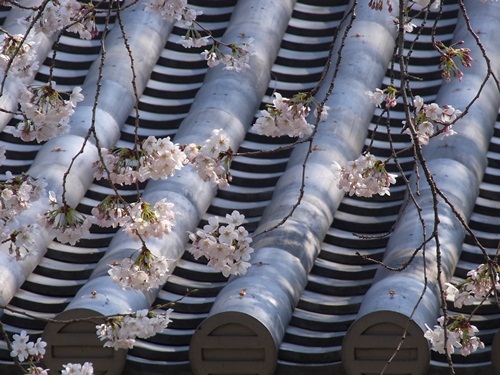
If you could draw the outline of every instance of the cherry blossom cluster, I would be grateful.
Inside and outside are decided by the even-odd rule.
[[[440,8],[441,4],[441,0],[412,0],[413,4],[417,4],[423,8],[429,7],[429,9],[433,10],[437,10]],[[368,5],[372,9],[380,11],[383,9],[384,1],[384,0],[370,0]],[[392,12],[393,8],[392,0],[385,0],[385,1],[387,5],[389,13],[390,12]]]
[[[13,176],[11,172],[7,171],[6,174],[6,181],[0,183],[1,192],[0,193],[0,213],[2,218],[11,218],[19,214],[31,206],[32,202],[36,201],[44,195],[46,183],[44,179],[31,177],[27,174],[23,174],[19,176]]]
[[[101,155],[99,160],[93,164],[98,169],[93,176],[98,180],[106,176],[113,184],[128,185],[133,184],[138,181],[143,182],[149,179],[157,180],[167,178],[183,167],[187,160],[186,156],[178,145],[171,142],[169,137],[158,139],[152,136],[150,136],[142,142],[139,150],[127,148],[116,148],[111,150],[104,148],[100,149]]]
[[[225,70],[232,70],[239,72],[249,68],[249,62],[250,56],[254,55],[255,51],[253,47],[254,38],[248,38],[245,42],[240,43],[224,44],[218,41],[215,41],[210,50],[203,51],[202,53],[209,67],[214,67],[222,63]],[[222,50],[221,47],[225,47]]]
[[[313,125],[308,123],[306,119],[311,109],[311,104],[314,100],[311,96],[305,93],[299,93],[290,99],[283,98],[281,94],[276,92],[274,96],[273,104],[267,104],[267,109],[260,112],[262,116],[258,118],[252,128],[259,134],[272,137],[288,136],[291,137],[301,137],[305,135],[310,135],[314,129]],[[320,105],[315,108],[313,115],[318,118],[318,107],[320,107],[320,120],[323,121],[327,118],[329,107],[325,105]]]
[[[195,144],[189,144],[184,147],[184,151],[189,161],[194,167],[201,178],[205,181],[209,181],[221,188],[227,187],[231,180],[231,176],[229,170],[232,151],[229,144],[229,139],[226,134],[222,129],[214,129],[210,138],[205,141],[204,145],[200,147]]]
[[[120,284],[123,289],[128,290],[150,290],[162,286],[166,281],[170,274],[169,267],[170,261],[163,257],[158,257],[153,254],[144,246],[135,260],[130,257],[124,258],[121,262],[112,264],[108,273],[113,281]]]
[[[187,0],[149,0],[146,5],[145,10],[153,13],[159,14],[163,18],[169,21],[176,21],[180,26],[184,26],[191,27],[196,19],[196,17],[203,13],[200,11],[196,11],[192,9],[188,8]]]
[[[158,201],[152,205],[150,203],[140,200],[131,204],[126,203],[123,199],[114,195],[109,195],[95,207],[91,211],[92,215],[89,219],[91,223],[96,224],[102,227],[111,227],[115,228],[121,226],[126,233],[133,239],[148,238],[162,238],[164,234],[170,233],[175,221],[175,214],[173,210],[173,204],[169,203],[164,199]]]
[[[458,316],[448,316],[445,325],[445,317],[443,316],[437,319],[439,325],[435,325],[433,330],[426,324],[427,331],[425,332],[424,337],[431,343],[431,349],[439,353],[451,355],[457,348],[462,356],[466,356],[476,351],[476,350],[484,348],[484,343],[475,335],[478,331],[477,327],[472,325],[464,316],[460,315]]]
[[[49,35],[64,28],[71,32],[77,33],[81,39],[90,39],[97,36],[97,29],[95,21],[95,11],[94,6],[90,3],[82,4],[76,0],[60,0],[56,1],[51,1],[47,2],[42,12],[35,11],[28,17],[20,19],[20,23],[29,27],[34,26],[34,32],[42,32]]]
[[[30,76],[33,72],[38,70],[38,62],[34,61],[36,56],[36,51],[33,47],[34,44],[28,36],[26,39],[24,35],[11,35],[5,32],[0,34],[0,78],[1,78],[8,73],[10,77],[15,77],[24,78]]]
[[[101,227],[111,227],[115,228],[124,225],[129,220],[128,215],[127,203],[121,198],[115,195],[109,195],[96,206],[92,208],[90,220],[92,224],[95,224]]]
[[[188,48],[193,48],[191,47],[197,48],[202,47],[207,45],[213,37],[211,35],[203,36],[200,33],[196,28],[193,23],[188,29],[185,35],[180,39],[178,43],[180,43],[183,47]]]
[[[369,99],[370,103],[374,104],[379,108],[384,101],[385,105],[388,109],[396,106],[397,102],[397,89],[391,85],[384,89],[384,90],[377,88],[373,91],[365,91],[365,95],[367,95]]]
[[[89,234],[90,230],[91,222],[87,217],[65,203],[61,204],[58,202],[54,192],[50,191],[49,194],[49,198],[51,209],[48,211],[40,218],[42,223],[50,232],[52,236],[56,237],[59,242],[74,245],[84,236]]]
[[[154,238],[162,238],[164,234],[170,233],[175,221],[175,214],[173,210],[173,204],[168,202],[164,198],[151,205],[150,203],[140,200],[130,205],[128,209],[128,221],[123,226],[123,230],[133,239],[156,237]]]
[[[101,341],[105,341],[104,347],[111,347],[116,350],[121,349],[129,349],[133,347],[136,338],[141,338],[145,339],[153,336],[157,333],[159,333],[166,329],[168,325],[171,321],[170,316],[173,310],[169,309],[161,313],[157,313],[144,309],[131,314],[109,318],[107,319],[106,323],[96,326],[98,336]]]
[[[470,56],[471,50],[468,48],[455,48],[455,46],[463,44],[465,42],[460,41],[449,46],[447,46],[440,41],[435,43],[436,50],[441,54],[439,68],[442,69],[442,76],[447,82],[451,81],[451,77],[456,77],[461,81],[463,77],[463,72],[459,69],[454,60],[455,58],[459,59],[462,66],[467,67],[471,66],[472,57]]]
[[[479,303],[483,302],[497,291],[500,290],[500,279],[499,275],[500,271],[500,266],[495,263],[489,263],[487,264],[482,264],[475,269],[468,272],[467,275],[467,279],[457,287],[450,283],[446,283],[447,288],[446,293],[447,297],[453,301],[455,307],[460,308],[464,305],[470,305],[479,302]]]
[[[406,18],[403,23],[403,28],[406,33],[411,33],[416,26],[416,25],[411,22],[411,19]],[[395,18],[392,18],[392,21],[396,27],[399,27],[399,20],[397,17],[393,17]]]
[[[435,134],[439,134],[444,137],[453,135],[457,133],[452,129],[452,125],[462,113],[461,111],[456,109],[450,105],[443,105],[441,108],[437,103],[425,104],[420,96],[415,96],[413,103],[415,110],[415,114],[412,120],[411,125],[414,129],[407,129],[403,132],[412,136],[412,130],[413,130],[418,144],[423,145],[427,145],[431,137]],[[435,125],[440,125],[442,129],[435,130]],[[403,121],[403,125],[407,125],[406,121]]]
[[[38,338],[36,342],[29,341],[29,336],[26,331],[22,330],[20,334],[14,334],[13,336],[12,349],[10,355],[14,358],[21,362],[24,362],[28,360],[35,362],[44,357],[45,352],[45,348],[47,344],[39,338]]]
[[[27,374],[32,375],[48,375],[49,370],[38,367],[35,363],[43,359],[46,352],[45,346],[48,344],[38,337],[37,342],[29,341],[29,336],[25,330],[23,330],[18,334],[14,334],[11,348],[10,356],[21,362],[28,362],[29,366],[27,370]],[[93,367],[91,362],[85,362],[84,365],[68,363],[62,366],[63,368],[60,375],[93,375]]]
[[[224,69],[239,72],[245,69],[249,68],[249,57],[255,53],[253,46],[253,38],[249,38],[244,42],[227,44],[215,39],[209,31],[202,27],[201,28],[210,35],[203,36],[195,27],[195,25],[201,26],[195,19],[203,12],[188,8],[187,0],[150,0],[146,5],[145,10],[159,14],[164,18],[170,21],[177,21],[178,26],[187,28],[187,32],[179,41],[185,48],[198,47],[202,47],[207,45],[212,39],[213,43],[211,48],[202,52],[208,66],[213,67],[223,63]]]
[[[10,126],[6,127],[13,135],[20,138],[25,141],[32,141],[36,139],[38,143],[44,141],[65,133],[69,130],[69,117],[74,113],[74,109],[79,101],[83,100],[80,87],[75,87],[70,95],[68,100],[63,99],[59,92],[55,88],[55,82],[50,82],[49,84],[36,87],[24,87],[20,96],[19,101],[23,117],[22,121],[18,123],[16,127]]]
[[[75,364],[71,363],[66,364],[62,366],[63,370],[61,371],[61,375],[94,375],[93,366],[91,362],[85,362],[83,365],[78,363]]]
[[[6,172],[7,180],[0,184],[0,243],[9,242],[9,252],[18,260],[24,258],[24,251],[29,252],[35,244],[35,240],[39,233],[39,226],[35,223],[24,225],[19,219],[23,212],[30,207],[32,203],[44,196],[46,183],[43,179],[37,179],[25,174],[15,177],[10,172]]]
[[[338,188],[347,192],[350,196],[354,195],[369,198],[376,194],[382,195],[390,195],[389,187],[396,182],[396,175],[387,172],[385,168],[385,164],[381,161],[377,159],[370,153],[366,153],[353,161],[348,162],[344,167],[334,161],[332,165]]]
[[[193,244],[187,250],[193,255],[196,260],[203,256],[208,259],[208,264],[221,272],[226,278],[230,275],[242,275],[246,273],[247,269],[251,264],[247,262],[250,258],[250,254],[255,250],[250,245],[252,240],[245,228],[241,225],[244,221],[244,216],[237,211],[231,213],[226,215],[227,225],[220,225],[218,217],[210,217],[207,225],[203,226],[203,230],[197,230],[196,233],[190,233],[189,237]]]

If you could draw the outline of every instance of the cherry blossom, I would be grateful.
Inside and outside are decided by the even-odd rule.
[[[391,85],[382,90],[376,87],[375,91],[365,91],[365,95],[367,95],[369,99],[370,103],[374,104],[378,107],[381,107],[382,102],[386,101],[385,102],[386,109],[387,108],[395,107],[397,103],[397,96],[398,90],[393,86]]]
[[[431,10],[439,10],[439,9],[441,5],[441,0],[413,0],[414,2],[423,8],[428,7],[428,5]]]
[[[34,12],[26,18],[20,19],[20,23],[28,27],[34,26],[34,32],[42,32],[49,35],[57,31],[67,27],[68,31],[78,33],[81,39],[90,39],[97,35],[97,29],[95,21],[95,10],[92,4],[81,5],[77,0],[60,0],[47,2],[42,13]]]
[[[440,134],[441,138],[453,135],[457,133],[452,129],[452,125],[462,113],[460,110],[456,109],[450,105],[443,105],[442,107],[435,103],[425,104],[420,96],[416,96],[413,101],[415,109],[415,114],[412,119],[411,125],[415,133],[418,144],[423,145],[428,145],[430,138],[436,134]],[[408,123],[403,121],[404,126],[408,128],[403,132],[412,136],[412,132],[408,127]],[[441,128],[436,130],[437,125],[441,125]]]
[[[182,37],[179,41],[179,42],[184,48],[200,47],[204,46],[208,44],[210,40],[211,39],[207,36],[201,37],[203,36],[196,37],[190,36],[186,34],[186,35]]]
[[[247,262],[250,258],[250,254],[254,251],[250,246],[252,239],[242,225],[245,216],[234,210],[232,213],[226,215],[228,225],[220,225],[218,217],[210,217],[207,225],[204,226],[202,230],[197,230],[196,233],[190,233],[189,237],[192,242],[192,246],[187,250],[197,259],[203,256],[208,259],[208,264],[221,272],[226,278],[230,275],[242,275],[246,273],[247,269],[251,264]]]
[[[61,375],[92,375],[94,374],[93,370],[93,366],[91,362],[86,362],[82,365],[83,364],[75,364],[69,363],[62,366],[63,370],[61,371]]]
[[[32,375],[49,375],[49,371],[48,369],[44,369],[40,367],[34,366],[30,366],[28,370],[27,374]]]
[[[104,347],[111,347],[116,350],[121,349],[129,349],[133,347],[136,338],[141,338],[145,339],[165,330],[171,321],[170,316],[173,311],[172,309],[160,312],[154,312],[144,309],[131,314],[109,318],[107,319],[106,323],[96,326],[98,336],[101,341],[105,341]]]
[[[19,220],[22,214],[45,194],[45,189],[46,183],[44,179],[37,179],[25,174],[15,177],[10,172],[6,172],[6,181],[0,184],[0,243],[9,243],[9,253],[13,255],[17,260],[23,259],[26,254],[34,247],[36,238],[39,234],[39,225],[35,223],[25,224]]]
[[[226,66],[222,69],[229,70],[233,70],[240,73],[241,71],[249,68],[249,58],[256,53],[253,47],[254,38],[246,38],[246,41],[240,43],[224,44],[215,40],[210,50],[205,50],[201,53],[207,62],[208,67],[213,67],[217,66],[221,63]]]
[[[158,139],[152,136],[150,136],[142,142],[139,149],[121,148],[116,148],[111,150],[104,148],[100,149],[101,158],[93,164],[97,169],[94,175],[97,180],[107,177],[113,184],[128,185],[138,182],[144,182],[149,178],[154,180],[165,179],[173,175],[176,170],[180,170],[187,161],[186,156],[178,145],[171,142],[169,137]]]
[[[80,94],[81,88],[77,87],[73,90],[69,100],[64,100],[55,88],[55,82],[49,84],[37,87],[24,87],[20,96],[19,102],[24,119],[15,126],[7,126],[6,130],[10,131],[13,135],[20,138],[25,141],[33,141],[42,142],[65,133],[69,130],[68,122],[70,117],[74,112],[74,108],[77,102],[83,100],[83,95]]]
[[[470,305],[478,302],[482,302],[497,291],[500,290],[500,279],[499,275],[500,271],[500,266],[495,263],[489,264],[481,264],[475,269],[468,272],[466,280],[457,287],[449,283],[445,283],[447,287],[446,292],[447,297],[453,301],[455,307],[460,308],[464,305]]]
[[[371,197],[375,194],[384,195],[390,195],[389,187],[396,182],[396,175],[387,172],[385,168],[385,164],[369,153],[366,153],[355,160],[348,162],[344,167],[333,161],[332,168],[337,180],[338,188],[347,192],[350,196],[354,195],[362,197]]]
[[[0,35],[0,77],[4,76],[8,71],[9,76],[23,78],[31,76],[34,72],[38,70],[38,62],[34,61],[36,57],[36,51],[33,47],[34,43],[29,36],[25,38],[25,35],[10,35],[3,31]]]
[[[26,374],[35,375],[48,375],[49,370],[36,366],[35,362],[42,360],[46,352],[47,343],[40,338],[39,338],[34,342],[29,340],[29,336],[25,330],[23,330],[18,334],[14,334],[11,344],[11,349],[10,356],[21,362],[29,362],[29,367]],[[63,370],[61,371],[61,375],[93,375],[93,368],[92,363],[86,361],[83,365],[70,363],[63,365]]]
[[[162,286],[170,275],[169,267],[171,262],[164,257],[158,257],[152,254],[144,245],[135,260],[130,257],[125,258],[119,262],[112,264],[108,273],[113,281],[119,283],[122,288],[126,290],[150,290]]]
[[[214,129],[210,138],[206,140],[203,146],[199,147],[193,144],[188,145],[184,148],[187,159],[194,167],[200,177],[205,181],[209,181],[221,188],[227,187],[231,179],[229,168],[231,160],[231,155],[232,151],[229,144],[229,139],[226,134],[222,129]]]
[[[375,104],[379,108],[384,100],[385,95],[384,91],[378,88],[376,88],[375,91],[371,92],[372,91],[365,91],[365,96],[366,94],[369,98],[370,103]]]
[[[1,191],[0,194],[0,217],[11,217],[20,213],[30,207],[32,202],[36,201],[44,195],[46,183],[43,178],[35,178],[25,174],[14,177],[8,170],[6,173],[6,181],[0,184]]]
[[[172,21],[177,21],[181,26],[190,27],[198,16],[203,13],[200,11],[196,11],[187,7],[187,0],[149,0],[144,10],[158,14],[167,20]]]
[[[115,227],[123,225],[129,221],[127,205],[125,201],[115,195],[109,195],[96,206],[91,209],[91,216],[89,219],[91,223],[96,224],[101,227]]]
[[[460,316],[448,316],[445,323],[445,317],[443,316],[437,319],[439,325],[435,325],[433,330],[427,324],[426,326],[427,330],[423,336],[431,343],[431,349],[442,354],[453,354],[457,348],[459,350],[461,355],[466,356],[476,351],[476,350],[484,348],[484,345],[476,335],[478,331],[477,327],[469,323],[469,322],[464,316],[458,315]]]
[[[274,137],[286,136],[293,137],[300,137],[311,134],[315,127],[307,122],[306,118],[310,111],[310,104],[313,98],[303,93],[296,94],[292,99],[284,98],[278,92],[274,93],[275,98],[272,105],[267,105],[267,109],[260,112],[262,116],[258,118],[252,128],[259,134]],[[329,106],[323,105],[321,110],[320,121],[324,121],[328,114]],[[314,112],[315,117],[317,117],[318,107]]]
[[[50,191],[49,193],[49,197],[51,209],[44,214],[40,219],[41,223],[51,232],[52,236],[56,237],[61,243],[67,243],[74,245],[84,236],[89,234],[91,223],[89,219],[75,209],[65,204],[59,204],[54,192]]]
[[[31,364],[42,359],[46,351],[45,348],[47,344],[39,337],[36,342],[29,341],[29,336],[25,330],[23,330],[18,334],[13,334],[13,340],[11,344],[11,349],[10,356],[21,362],[27,361]],[[31,372],[34,373],[42,373],[43,369],[40,368],[40,372]]]
[[[123,224],[123,229],[131,238],[135,239],[152,237],[161,238],[166,234],[170,233],[175,221],[175,214],[173,210],[173,204],[168,202],[164,198],[151,205],[150,203],[140,200],[130,205],[128,209],[128,213],[127,222]]]
[[[416,25],[411,22],[411,20],[408,20],[408,19],[403,22],[403,28],[405,32],[410,33],[411,33],[416,26]],[[392,22],[395,26],[399,26],[399,19],[396,17],[392,18],[390,18]]]
[[[22,225],[14,218],[0,225],[0,230],[2,233],[0,236],[1,242],[9,242],[9,254],[13,255],[16,260],[22,260],[34,249],[36,242],[40,234],[40,226],[34,222],[27,225]]]
[[[468,48],[454,48],[458,45],[463,44],[463,41],[460,41],[449,46],[444,45],[441,41],[435,43],[436,50],[441,54],[440,63],[438,67],[443,69],[442,72],[442,76],[447,82],[451,81],[451,76],[456,77],[461,81],[463,77],[463,72],[458,68],[454,59],[457,58],[460,60],[462,66],[467,67],[471,66],[472,57],[470,56],[471,50]]]

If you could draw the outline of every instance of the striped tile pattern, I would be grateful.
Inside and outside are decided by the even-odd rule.
[[[392,190],[391,196],[368,200],[346,197],[338,210],[309,277],[308,284],[294,312],[279,351],[278,373],[302,373],[307,370],[327,372],[339,368],[342,339],[355,317],[364,294],[370,286],[377,267],[357,254],[381,261],[388,236],[403,201],[404,187],[401,183]],[[146,340],[139,340],[134,348],[128,352],[126,373],[185,373],[189,371],[188,351],[191,337],[198,324],[206,317],[216,296],[227,282],[222,275],[193,258],[186,252],[156,300],[155,305],[177,300],[172,324],[164,332]],[[51,242],[46,255],[8,306],[19,313],[4,309],[1,321],[7,333],[12,334],[24,329],[34,338],[39,337],[45,326],[44,322],[31,319],[29,314],[49,319],[61,312],[89,277],[94,267],[106,250],[115,231],[94,227],[90,235],[75,246]],[[311,90],[319,79],[327,57],[332,35],[346,10],[347,1],[302,0],[297,3],[272,71],[272,79],[261,105],[271,102],[273,92],[278,91],[288,98],[297,92]],[[139,103],[139,136],[173,137],[181,121],[187,114],[207,70],[199,49],[186,50],[176,42],[186,31],[174,28]],[[203,226],[209,216],[218,214],[223,222],[225,214],[237,209],[248,218],[247,230],[254,230],[273,192],[275,183],[285,169],[289,151],[251,157],[238,157],[232,164],[233,182],[229,188],[219,191],[199,226]],[[500,172],[500,117],[488,154],[489,163],[470,224],[492,255],[497,251],[500,202],[498,179]],[[82,41],[69,34],[61,38],[55,61],[54,78],[62,90],[81,85],[91,64],[98,56],[100,45],[98,40]],[[439,57],[429,44],[433,19],[428,19],[419,41],[414,45],[409,72],[425,79],[413,82],[413,94],[422,96],[427,103],[433,101],[442,82],[437,68]],[[397,151],[410,145],[408,136],[401,134],[402,107],[398,105],[388,116],[379,110],[375,111],[365,149],[380,157],[388,157],[393,146]],[[487,364],[490,360],[491,344],[500,319],[496,305],[485,305],[475,319],[487,348],[468,357],[452,357],[458,369]],[[23,143],[4,132],[0,134],[0,143],[7,148],[7,160],[0,168],[0,178],[4,178],[7,169],[18,175],[28,169],[41,145],[33,143]],[[215,0],[208,2],[197,0],[190,2],[193,8],[204,12],[199,20],[218,37],[224,33],[236,0]],[[467,271],[482,262],[481,254],[466,237],[460,262],[455,272],[455,282],[464,279]],[[239,151],[266,150],[291,143],[291,139],[272,139],[260,136],[249,131]],[[458,10],[457,4],[446,5],[436,33],[444,43],[451,41]],[[111,191],[104,181],[95,181],[77,208],[86,214]],[[130,113],[117,146],[131,146],[134,139],[135,113]],[[412,173],[413,161],[410,154],[403,154],[399,164],[406,175]],[[36,78],[36,82],[46,82],[51,62],[49,55]],[[0,366],[11,362],[5,342],[0,341]],[[433,354],[432,369],[446,368],[446,358]],[[133,200],[136,191],[124,188],[120,193]],[[384,125],[387,120],[391,124],[392,147]],[[388,86],[393,78],[388,74],[383,83]],[[0,9],[0,19],[7,14],[8,9]],[[390,172],[397,172],[396,165],[390,164]],[[456,312],[471,313],[468,307]],[[100,20],[99,24],[101,33],[105,24]],[[186,291],[197,289],[185,298]]]

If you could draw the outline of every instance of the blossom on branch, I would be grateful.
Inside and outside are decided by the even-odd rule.
[[[470,305],[476,303],[481,303],[500,290],[500,279],[499,275],[500,271],[500,266],[495,263],[480,264],[476,269],[468,271],[466,280],[462,283],[456,286],[449,283],[446,283],[447,288],[445,292],[447,297],[453,301],[455,307],[460,308],[464,305]]]
[[[395,107],[397,103],[396,98],[397,100],[397,95],[398,91],[395,87],[391,85],[383,90],[376,88],[374,92],[369,91],[365,91],[365,93],[369,98],[370,103],[374,104],[378,107],[381,107],[382,102],[386,101],[385,102],[386,109],[387,108]]]
[[[90,39],[97,36],[97,29],[95,21],[96,11],[92,3],[82,4],[76,0],[59,0],[57,1],[51,1],[47,2],[42,12],[35,11],[27,17],[19,20],[19,22],[27,27],[34,26],[34,32],[42,32],[49,35],[66,27],[68,31],[78,33],[81,39]]]
[[[121,287],[126,290],[142,290],[147,291],[162,286],[170,275],[169,266],[171,262],[164,257],[158,257],[151,253],[147,247],[143,246],[135,260],[130,257],[124,258],[121,262],[112,264],[108,273],[113,281],[120,284]]]
[[[196,11],[192,9],[188,8],[188,4],[187,0],[149,0],[146,5],[145,9],[146,11],[158,14],[163,18],[167,20],[172,22],[177,21],[180,26],[191,27],[198,16],[204,13],[200,11]]]
[[[396,175],[386,171],[384,162],[377,159],[368,152],[355,160],[348,162],[344,167],[334,161],[332,167],[337,183],[338,188],[347,192],[350,196],[354,195],[369,198],[376,194],[383,195],[390,195],[389,187],[396,182]]]
[[[423,8],[428,7],[432,10],[439,10],[439,9],[441,6],[441,0],[413,0],[413,2],[417,4]]]
[[[142,142],[139,149],[121,148],[110,149],[102,148],[100,151],[100,159],[94,163],[94,167],[98,167],[93,177],[99,180],[105,177],[114,184],[127,185],[133,184],[138,181],[143,182],[150,178],[154,180],[165,179],[173,175],[176,170],[180,170],[187,161],[186,156],[178,145],[170,141],[170,137],[156,139],[154,136],[150,136]]]
[[[74,245],[84,236],[89,234],[91,223],[87,217],[65,203],[59,205],[54,192],[50,191],[49,196],[50,204],[52,208],[43,215],[40,219],[44,226],[49,229],[52,235],[56,237],[59,242]]]
[[[449,46],[447,46],[439,40],[435,45],[436,50],[441,54],[439,67],[438,68],[442,69],[442,76],[447,82],[451,82],[451,76],[456,77],[461,81],[463,77],[463,72],[458,68],[454,60],[457,57],[460,61],[462,66],[467,67],[471,66],[472,57],[470,56],[471,50],[468,48],[455,48],[455,46],[463,44],[465,42],[460,41]]]
[[[128,209],[127,221],[123,225],[123,229],[132,239],[147,238],[153,237],[156,238],[161,238],[166,234],[170,233],[172,228],[175,223],[175,214],[173,210],[173,204],[168,202],[164,198],[151,205],[150,203],[140,200],[130,205]]]
[[[403,132],[413,137],[414,132],[418,144],[423,145],[427,145],[431,137],[438,134],[442,137],[450,136],[457,133],[452,128],[453,123],[458,119],[462,112],[449,105],[445,105],[441,107],[437,103],[425,104],[420,96],[415,96],[413,103],[415,109],[415,113],[410,124],[405,121],[402,124],[408,128]],[[436,131],[435,125],[441,125],[442,127]],[[410,130],[409,125],[414,128]]]
[[[38,338],[36,342],[29,341],[29,336],[26,331],[22,330],[19,335],[18,333],[13,335],[12,349],[10,355],[16,359],[21,362],[28,360],[36,361],[43,357],[45,353],[45,347],[47,344],[40,339],[42,338]]]
[[[308,123],[306,119],[311,109],[310,105],[314,99],[309,95],[305,93],[299,93],[290,99],[282,97],[278,92],[274,93],[275,98],[272,105],[268,103],[267,109],[260,112],[262,116],[258,118],[253,126],[253,128],[258,134],[273,137],[287,136],[292,137],[301,137],[312,133],[314,126]],[[314,116],[317,117],[319,107],[321,107],[320,121],[324,121],[327,118],[329,107],[325,105],[319,105],[314,111]]]
[[[114,195],[109,195],[96,206],[92,208],[90,220],[92,224],[95,224],[101,227],[111,227],[116,228],[117,226],[121,226],[128,222],[128,210],[127,208],[128,204],[121,198]]]
[[[155,313],[146,309],[143,309],[131,314],[109,318],[106,321],[106,323],[96,326],[98,336],[101,341],[105,341],[104,347],[111,347],[116,350],[121,349],[131,349],[134,345],[136,337],[145,339],[153,336],[157,333],[161,332],[166,329],[168,325],[171,321],[170,316],[173,310],[169,309],[161,313]]]
[[[94,374],[93,370],[93,366],[91,362],[86,362],[82,365],[83,364],[75,364],[69,363],[62,366],[63,370],[61,371],[61,375],[92,375]]]
[[[193,255],[196,260],[203,256],[208,259],[208,265],[213,267],[221,272],[226,278],[230,275],[242,275],[246,273],[251,264],[247,262],[254,250],[250,245],[252,239],[246,230],[242,225],[245,217],[237,211],[233,211],[232,213],[225,216],[228,221],[228,225],[220,225],[218,217],[210,217],[207,225],[203,226],[203,230],[197,230],[196,233],[190,233],[189,237],[193,244],[187,250]]]
[[[477,327],[472,325],[464,316],[461,315],[457,316],[449,316],[446,321],[444,315],[437,319],[439,325],[435,325],[433,330],[427,324],[426,326],[427,330],[423,336],[431,343],[431,349],[439,353],[451,355],[458,349],[461,355],[466,356],[474,352],[479,349],[484,349],[484,343],[475,335],[478,331]]]
[[[37,179],[25,174],[15,177],[10,172],[6,172],[7,180],[0,184],[0,243],[9,243],[9,253],[19,260],[24,258],[24,250],[27,254],[34,247],[36,238],[39,234],[39,225],[35,223],[25,225],[19,219],[23,213],[45,194],[45,180],[41,179]]]
[[[233,70],[237,72],[250,68],[249,63],[250,56],[254,55],[255,53],[253,46],[254,38],[247,38],[246,42],[240,43],[225,44],[216,40],[210,49],[211,50],[206,50],[201,53],[206,60],[209,67],[215,67],[221,63],[226,66],[222,69],[229,70]]]
[[[229,139],[226,133],[221,129],[214,129],[210,138],[201,147],[194,144],[185,145],[184,149],[187,159],[194,167],[200,177],[205,181],[209,181],[221,188],[227,187],[231,180],[230,169],[232,151],[229,144]]]
[[[13,135],[20,138],[24,141],[33,141],[42,142],[65,133],[69,130],[69,118],[74,112],[74,108],[77,102],[83,100],[80,87],[75,87],[71,95],[69,100],[63,99],[58,90],[55,89],[55,82],[50,82],[49,84],[37,87],[24,87],[20,96],[19,102],[23,118],[15,127],[7,125],[6,130],[10,131]]]
[[[7,74],[11,77],[16,77],[23,78],[31,76],[34,72],[38,70],[38,62],[34,61],[36,56],[36,50],[33,48],[34,44],[30,37],[26,37],[23,35],[10,35],[6,33],[0,33],[0,79]]]

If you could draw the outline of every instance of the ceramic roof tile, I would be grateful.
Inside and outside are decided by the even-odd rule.
[[[247,229],[259,232],[275,224],[296,200],[304,148],[295,151],[236,158],[232,165],[233,182],[229,188],[219,191],[190,183],[194,177],[183,171],[186,184],[153,182],[139,186],[150,199],[166,196],[192,214],[179,218],[179,234],[151,244],[161,253],[178,258],[174,272],[160,291],[134,294],[119,291],[106,275],[108,263],[134,252],[134,244],[118,231],[93,227],[90,234],[75,246],[60,244],[44,235],[39,254],[22,267],[1,261],[2,302],[10,308],[0,311],[3,328],[9,335],[26,329],[31,337],[59,337],[47,363],[59,363],[60,357],[87,360],[79,346],[64,344],[64,334],[81,339],[102,374],[210,374],[235,373],[318,374],[343,373],[343,363],[352,374],[374,372],[401,337],[413,304],[420,296],[420,281],[399,275],[391,279],[367,258],[381,261],[406,244],[400,237],[402,230],[393,228],[404,199],[405,186],[399,181],[389,196],[367,200],[328,190],[333,181],[324,176],[330,160],[314,154],[308,173],[321,182],[307,185],[303,206],[298,209],[299,216],[273,232],[255,238],[254,265],[245,276],[228,280],[185,250],[186,232],[204,225],[211,214],[222,218],[236,208],[247,216]],[[191,6],[204,12],[199,20],[218,36],[256,31],[258,41],[274,52],[263,57],[258,68],[270,76],[257,78],[251,72],[240,75],[215,70],[209,73],[198,49],[184,49],[176,43],[185,30],[160,22],[155,54],[150,56],[139,104],[138,134],[142,139],[150,135],[201,142],[212,128],[228,124],[234,148],[246,151],[286,146],[293,140],[268,138],[256,134],[248,127],[276,90],[287,96],[316,86],[328,55],[330,39],[349,8],[346,0],[281,2],[217,0],[212,2],[192,1]],[[363,90],[392,82],[387,72],[395,35],[384,14],[362,7],[357,10],[357,19],[368,23],[352,32],[360,34],[346,41],[342,54],[347,60],[352,53],[352,69],[341,70],[337,81],[350,82],[341,94],[334,94],[327,104],[334,108],[334,138],[327,131],[319,137],[326,154],[351,161],[367,146],[379,157],[390,156],[391,142],[378,117],[383,111],[368,112]],[[488,114],[474,168],[463,169],[468,192],[461,201],[469,224],[491,255],[496,254],[498,241],[498,148],[500,129],[498,118],[498,93],[490,92],[484,112]],[[142,339],[127,353],[101,350],[92,324],[61,329],[30,318],[28,314],[49,318],[119,313],[169,302],[176,301],[170,327],[150,339]],[[462,98],[444,85],[437,67],[439,56],[431,45],[430,31],[436,14],[432,13],[412,54],[408,72],[426,78],[422,81],[411,80],[412,88],[428,102],[444,98],[460,102]],[[68,34],[61,37],[53,75],[62,88],[70,89],[95,72],[91,64],[99,59],[100,41],[83,41]],[[447,365],[445,357],[422,347],[421,326],[437,313],[438,297],[426,295],[426,311],[417,313],[407,335],[406,361],[392,369],[391,374],[442,373]],[[486,348],[466,357],[452,356],[458,373],[499,373],[500,364],[491,358],[500,348],[498,307],[491,302],[481,307],[474,319]],[[43,145],[23,143],[2,131],[0,142],[7,150],[7,159],[0,169],[0,178],[8,169],[16,174],[35,168],[43,153],[60,163],[81,142],[67,136]],[[133,143],[137,112],[130,106],[123,106],[123,98],[109,96],[103,103],[111,108],[108,123],[98,123],[108,145],[129,146]],[[454,227],[449,232],[449,242],[454,244],[454,257],[447,272],[457,282],[484,260],[470,235]],[[112,191],[104,181],[89,181],[88,164],[75,173],[75,188],[71,196],[82,213],[90,214],[90,209]],[[450,42],[459,19],[457,2],[446,2],[436,32],[439,39]],[[402,105],[391,111],[392,146],[399,150],[411,145],[407,136],[401,135]],[[271,25],[274,37],[265,39],[265,29],[253,31],[255,18],[267,16],[258,6],[280,15],[281,22]],[[83,104],[74,119],[72,134],[82,135],[89,117],[90,102]],[[379,59],[370,66],[360,66],[360,56],[369,44],[378,45]],[[46,82],[51,62],[47,42],[39,45],[46,57],[34,82]],[[0,372],[11,371],[11,361],[5,341],[0,341]],[[414,162],[410,152],[400,159],[403,174],[411,176]],[[247,85],[236,97],[226,98],[228,88],[236,84]],[[448,301],[450,312],[471,314],[473,306],[457,309]],[[118,190],[132,201],[135,190],[125,187]],[[180,192],[189,190],[195,199],[188,201]],[[193,127],[195,121],[206,121],[204,128]],[[108,70],[103,76],[106,81],[117,71]],[[39,175],[51,175],[45,163]],[[401,296],[403,308],[391,306]],[[350,123],[349,110],[360,118]],[[108,35],[108,51],[116,44]],[[12,12],[1,8],[0,19]],[[147,16],[137,23],[139,34]],[[397,172],[395,164],[388,164],[388,171]],[[104,21],[99,19],[99,31],[104,31]],[[388,310],[378,317],[370,312]],[[386,332],[382,345],[379,332]],[[444,165],[440,154],[438,169]],[[411,221],[405,217],[400,227]],[[12,15],[3,24],[12,23]]]

